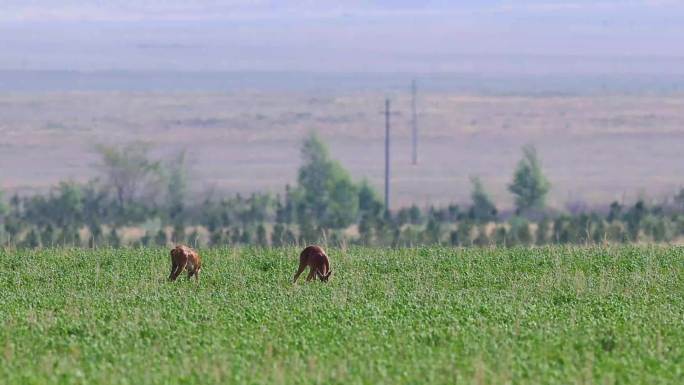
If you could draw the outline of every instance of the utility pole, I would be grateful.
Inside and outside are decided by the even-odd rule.
[[[418,142],[418,133],[417,110],[417,83],[415,79],[412,82],[412,164],[417,166],[418,158],[417,150]]]
[[[390,100],[388,97],[385,101],[385,207],[387,214],[390,210],[390,168]]]

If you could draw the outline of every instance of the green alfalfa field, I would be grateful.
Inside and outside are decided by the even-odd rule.
[[[612,247],[608,246],[499,249],[409,248],[392,249],[328,248],[334,274],[329,283],[290,282],[298,264],[298,248],[200,249],[204,264],[200,281],[166,281],[170,266],[168,249],[57,249],[0,251],[0,384],[589,384],[684,384],[684,247]]]

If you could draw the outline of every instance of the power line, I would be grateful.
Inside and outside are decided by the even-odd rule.
[[[388,213],[390,209],[390,100],[388,97],[385,101],[385,208]]]
[[[417,83],[415,79],[412,82],[412,164],[417,166],[418,160],[418,152],[417,154],[418,146],[418,132],[417,109]]]

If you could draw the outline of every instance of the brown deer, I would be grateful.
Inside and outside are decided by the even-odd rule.
[[[305,248],[300,255],[300,262],[299,267],[294,277],[293,283],[296,283],[297,279],[306,268],[307,266],[310,268],[308,276],[306,280],[307,282],[317,277],[323,282],[327,282],[331,274],[329,259],[325,252],[321,247],[313,245]]]
[[[194,250],[184,245],[177,245],[170,253],[172,266],[171,267],[171,272],[169,276],[169,281],[175,281],[184,269],[187,269],[188,273],[188,280],[194,275],[196,280],[199,280],[199,274],[201,267],[201,259],[198,253]]]

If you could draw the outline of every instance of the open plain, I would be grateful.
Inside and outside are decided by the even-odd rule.
[[[44,191],[62,179],[84,181],[97,176],[97,156],[93,149],[96,143],[149,142],[161,157],[188,150],[194,186],[200,197],[208,191],[227,193],[258,191],[282,192],[286,183],[295,184],[301,140],[309,131],[317,130],[330,146],[333,154],[358,179],[366,178],[381,191],[383,176],[384,117],[382,113],[385,94],[373,91],[336,92],[248,91],[218,93],[196,92],[74,92],[0,93],[0,188],[11,191]],[[479,175],[497,203],[509,208],[513,203],[506,189],[524,143],[535,143],[553,187],[549,202],[558,209],[577,202],[606,205],[613,200],[634,201],[640,194],[659,201],[679,190],[684,169],[684,95],[643,93],[632,95],[599,94],[573,95],[482,95],[432,91],[419,94],[418,105],[420,136],[418,166],[411,165],[410,141],[411,113],[409,92],[388,92],[393,101],[392,186],[392,205],[461,203],[469,200],[469,175]]]

